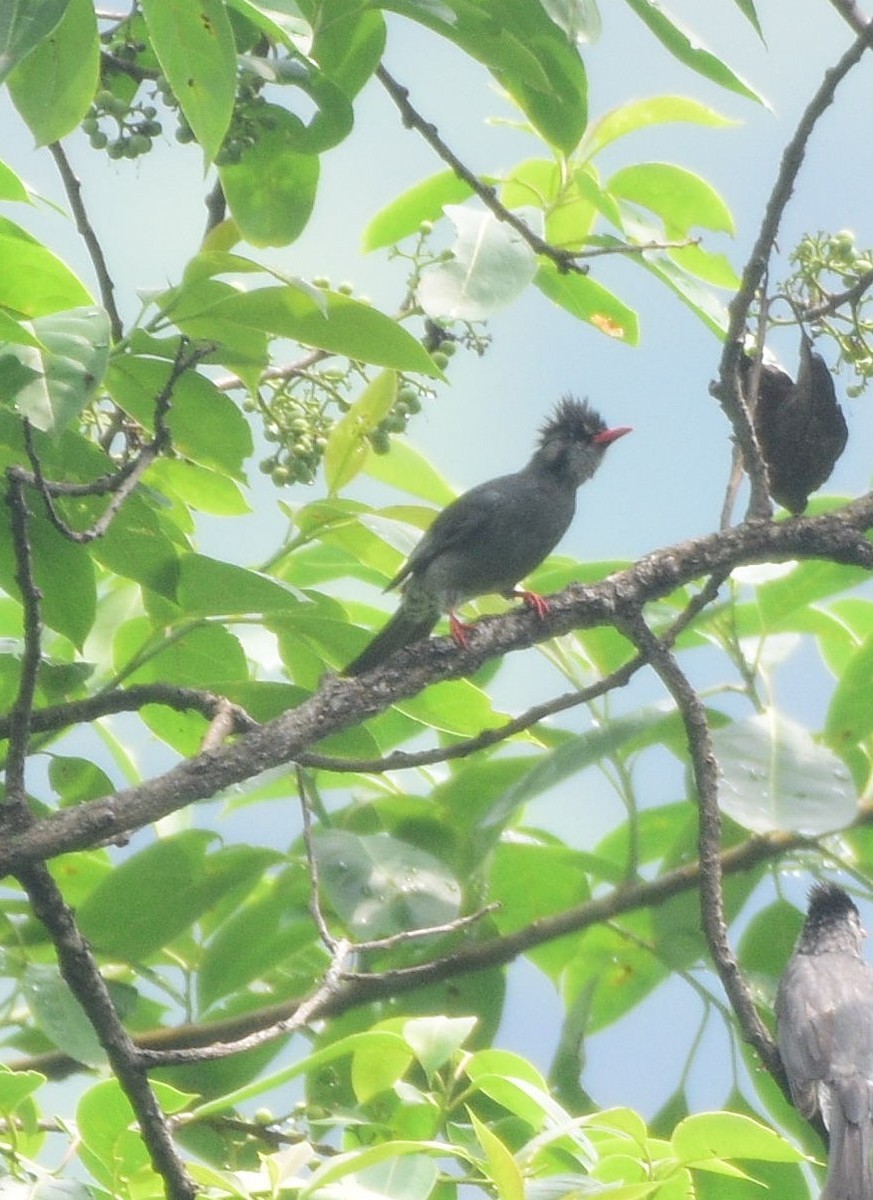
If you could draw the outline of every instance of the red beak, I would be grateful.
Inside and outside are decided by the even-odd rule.
[[[631,427],[614,427],[616,428],[607,429],[595,435],[592,440],[594,444],[607,446],[619,438],[633,431]]]

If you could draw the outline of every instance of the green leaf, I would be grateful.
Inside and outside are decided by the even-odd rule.
[[[154,513],[142,496],[136,493],[127,497],[124,504],[114,517],[105,535],[90,545],[91,556],[111,571],[140,583],[171,599],[175,597],[178,574],[178,555],[175,545],[163,530]]]
[[[713,745],[723,773],[719,800],[723,811],[745,828],[760,834],[783,830],[816,836],[844,827],[853,821],[857,814],[857,796],[846,766],[830,749],[814,741],[807,730],[774,709],[714,730]]]
[[[455,498],[456,493],[428,461],[408,442],[402,439],[393,439],[389,455],[371,455],[364,466],[365,473],[373,478],[443,508]]]
[[[359,939],[371,939],[451,921],[458,915],[461,894],[457,882],[442,862],[416,847],[383,834],[358,836],[342,830],[320,830],[315,843],[321,882],[325,894],[341,919]]]
[[[174,0],[170,5],[163,0],[142,0],[141,6],[155,55],[178,100],[183,113],[209,160],[214,158],[222,144],[232,116],[236,87],[236,53],[232,29],[224,3],[220,0]]]
[[[77,915],[83,935],[103,952],[134,963],[151,957],[191,927],[194,922],[230,888],[255,885],[267,864],[275,860],[274,852],[250,846],[237,846],[208,853],[217,836],[205,830],[190,830],[158,841],[120,863],[79,906]]]
[[[642,100],[632,101],[610,111],[591,126],[580,147],[580,153],[591,158],[609,144],[617,139],[655,124],[674,122],[685,122],[714,127],[736,126],[737,121],[723,116],[708,106],[692,98],[678,95],[659,95]]]
[[[568,154],[577,144],[587,124],[587,79],[583,62],[564,32],[549,17],[541,4],[523,0],[486,0],[474,5],[462,0],[443,0],[438,6],[426,0],[391,0],[387,7],[429,27],[459,46],[469,55],[485,65],[549,144]]]
[[[453,258],[427,267],[421,273],[417,297],[422,308],[430,317],[473,321],[486,319],[513,301],[533,279],[537,269],[536,254],[516,231],[487,211],[449,204],[445,209],[458,234],[452,248]],[[543,232],[543,216],[540,210],[530,208],[517,210],[517,214],[540,237]]]
[[[48,772],[49,782],[61,801],[62,806],[71,806],[112,794],[115,790],[113,782],[99,766],[85,758],[63,755],[53,755],[50,761]]]
[[[725,304],[712,291],[686,272],[667,255],[633,255],[635,263],[665,283],[679,298],[717,337],[722,338],[727,328],[727,310]]]
[[[8,342],[17,345],[40,347],[39,339],[22,324],[0,309],[0,342],[4,343]],[[8,384],[5,380],[1,394],[8,400],[12,399],[14,391],[8,391]],[[10,357],[7,353],[6,358]]]
[[[295,240],[307,225],[314,205],[320,171],[318,156],[300,148],[302,123],[296,116],[277,106],[269,105],[272,128],[261,128],[254,143],[243,151],[238,162],[219,165],[219,175],[228,205],[243,237],[255,246],[284,246]]]
[[[3,1063],[0,1067],[0,1111],[5,1115],[11,1114],[35,1092],[39,1089],[46,1080],[45,1076],[35,1071],[13,1071]]]
[[[170,411],[167,418],[175,449],[204,466],[224,472],[243,480],[242,463],[253,450],[251,431],[245,418],[231,399],[217,388],[213,382],[198,372],[188,371],[174,384]],[[170,362],[134,355],[123,355],[112,360],[106,375],[106,386],[117,404],[153,433],[155,400],[162,390],[172,369]]]
[[[0,303],[18,314],[31,318],[94,304],[93,300],[84,286],[68,268],[45,247],[29,237],[11,222],[1,221],[0,226]]]
[[[296,610],[304,600],[299,593],[273,578],[245,568],[200,554],[187,554],[181,559],[178,592],[178,602],[187,616],[260,613],[264,614]]]
[[[486,1161],[483,1165],[485,1175],[491,1182],[495,1192],[503,1200],[525,1200],[526,1190],[521,1171],[511,1151],[471,1110],[469,1114],[475,1135],[485,1153]]]
[[[353,126],[353,109],[345,93],[324,73],[318,70],[315,64],[299,56],[273,60],[255,55],[244,59],[245,65],[252,73],[268,82],[282,86],[299,87],[311,103],[295,104],[289,100],[284,107],[272,106],[272,115],[278,119],[291,108],[312,108],[312,118],[306,124],[299,120],[287,125],[286,132],[292,147],[305,154],[316,155],[332,148],[346,138]]]
[[[716,84],[759,103],[765,103],[761,96],[723,61],[702,46],[696,36],[689,33],[653,0],[626,0],[630,7],[644,22],[655,36],[678,61]]]
[[[185,504],[196,510],[216,516],[227,517],[246,515],[251,511],[251,507],[237,483],[225,474],[182,458],[170,459],[158,459],[150,466],[146,477],[150,485],[169,495],[175,494]]]
[[[4,80],[12,69],[48,36],[63,18],[69,0],[6,0],[0,8],[0,83]]]
[[[94,621],[97,601],[93,563],[86,549],[72,543],[58,532],[41,514],[32,513],[29,528],[35,580],[42,593],[40,616],[49,627],[66,636],[76,647],[81,647]],[[15,563],[8,525],[0,527],[0,584],[11,597],[19,598]]]
[[[355,0],[331,4],[330,19],[318,22],[314,41],[309,52],[311,57],[320,64],[323,70],[342,88],[349,99],[353,99],[374,73],[382,60],[386,41],[386,29],[383,14]]]
[[[5,163],[0,160],[0,199],[10,201],[30,203],[30,194],[25,184],[15,172]]]
[[[608,192],[657,213],[663,220],[668,233],[673,237],[685,237],[693,227],[702,227],[721,232],[734,233],[734,224],[730,210],[714,188],[699,176],[683,168],[667,163],[650,162],[634,164],[615,173],[605,186]]]
[[[204,951],[197,977],[197,990],[201,1011],[259,979],[271,977],[278,973],[287,978],[287,962],[294,955],[313,943],[314,931],[307,905],[308,894],[302,892],[294,872],[289,871],[268,882],[264,894],[250,899],[225,921],[210,939]]]
[[[631,345],[637,345],[639,341],[639,323],[636,313],[590,276],[573,273],[560,273],[554,263],[542,262],[536,272],[534,283],[548,298],[578,318],[589,323],[606,335]]]
[[[56,1046],[78,1062],[91,1067],[101,1066],[107,1059],[94,1028],[83,1009],[56,967],[32,962],[26,969],[23,981],[23,990],[33,1016],[39,1027]]]
[[[322,293],[324,307],[299,288],[292,286],[263,288],[229,297],[216,307],[216,315],[275,335],[292,338],[302,343],[376,365],[434,376],[441,375],[423,346],[398,323],[370,306],[339,293],[327,292]]]
[[[445,206],[459,204],[472,196],[472,188],[452,171],[448,170],[429,177],[402,193],[381,210],[370,222],[365,229],[363,237],[363,248],[365,252],[392,245],[418,232],[422,221],[435,221],[441,217]]]
[[[381,371],[367,386],[351,407],[335,425],[328,439],[324,454],[325,478],[330,495],[334,496],[360,472],[372,452],[367,437],[390,411],[397,397],[397,377],[395,371]]]
[[[776,1162],[802,1162],[806,1157],[778,1133],[745,1115],[730,1112],[695,1113],[681,1121],[674,1131],[672,1141],[673,1150],[679,1161],[687,1165],[705,1169],[711,1161],[720,1159],[761,1160]]]
[[[246,657],[239,640],[225,628],[217,624],[205,624],[183,630],[184,636],[165,640],[165,644],[156,644],[152,655],[130,675],[131,681],[142,682],[169,683],[179,686],[221,689],[228,681],[247,679],[249,674]],[[123,645],[119,637],[116,650],[123,652]],[[125,660],[118,665],[125,665]]]
[[[295,3],[282,2],[270,4],[269,11],[265,11],[266,5],[257,3],[252,0],[228,0],[228,6],[244,16],[249,22],[266,35],[269,40],[306,53],[312,41],[312,28],[309,22],[303,17]]]
[[[12,355],[36,375],[15,393],[15,407],[37,429],[56,434],[72,422],[89,402],[103,380],[109,357],[110,328],[107,313],[101,308],[87,307],[35,318],[32,323],[33,334],[39,339],[40,347],[0,345],[0,356]]]
[[[9,78],[8,85],[13,103],[33,134],[39,146],[58,140],[75,129],[87,113],[99,82],[100,48],[93,0],[69,0],[61,21],[20,64]]]
[[[403,1035],[430,1080],[444,1065],[449,1063],[457,1052],[470,1036],[477,1022],[474,1017],[450,1018],[443,1015],[437,1015],[410,1019],[403,1025]]]
[[[844,752],[866,738],[873,729],[873,690],[870,685],[873,668],[873,636],[868,636],[852,656],[839,679],[830,701],[825,728],[825,737],[830,747],[839,752]]]

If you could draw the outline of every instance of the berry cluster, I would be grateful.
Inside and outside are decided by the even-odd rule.
[[[849,365],[859,381],[846,389],[848,396],[854,398],[861,394],[873,378],[873,318],[867,296],[873,284],[873,250],[857,248],[852,231],[843,230],[833,234],[820,232],[804,237],[790,256],[795,272],[785,284],[784,294],[801,317],[811,310],[817,313],[815,320],[821,332],[835,340],[839,349],[840,362]]]
[[[92,147],[99,150],[103,148],[111,159],[137,158],[151,151],[153,139],[162,133],[162,125],[156,118],[157,111],[153,104],[135,102],[131,104],[104,87],[95,96],[91,108],[82,122],[82,130],[88,137]],[[107,131],[106,125],[113,126]]]

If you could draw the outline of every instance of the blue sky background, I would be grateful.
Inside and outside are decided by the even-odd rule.
[[[615,446],[595,480],[580,495],[579,515],[560,550],[584,560],[629,558],[717,527],[730,458],[729,427],[707,388],[717,369],[720,344],[690,312],[632,262],[598,259],[592,273],[639,310],[643,336],[636,350],[616,343],[553,306],[534,290],[492,321],[493,346],[484,358],[459,353],[451,362],[450,383],[411,426],[410,438],[459,489],[515,468],[528,456],[536,429],[562,391],[588,395],[611,424],[632,424],[635,432]],[[602,157],[603,172],[642,158],[674,162],[702,174],[720,191],[736,216],[737,236],[706,239],[741,268],[754,237],[783,146],[821,77],[854,37],[824,0],[760,0],[766,47],[729,0],[675,0],[669,7],[768,98],[768,110],[683,71],[624,5],[606,0],[603,38],[584,50],[593,118],[631,99],[669,92],[693,95],[742,123],[727,130],[672,125],[621,140]],[[370,83],[356,109],[356,129],[347,143],[324,156],[316,217],[298,243],[263,256],[287,273],[347,280],[390,313],[403,296],[403,268],[382,254],[363,256],[360,237],[368,220],[397,193],[442,168],[427,147],[400,124],[396,109],[377,83]],[[175,282],[202,234],[204,187],[199,153],[166,140],[142,161],[112,163],[76,136],[70,154],[84,184],[85,202],[104,245],[125,317],[135,315],[134,292]],[[392,17],[386,66],[411,91],[411,99],[473,171],[496,174],[540,150],[531,138],[487,119],[514,116],[482,68],[413,24]],[[860,245],[872,245],[870,113],[873,109],[873,56],[842,87],[816,133],[779,241],[789,249],[804,230],[852,228]],[[699,1003],[682,984],[671,982],[646,1003],[643,1017],[590,1040],[585,1084],[600,1104],[629,1104],[651,1115],[673,1087],[699,1019]],[[551,988],[532,967],[522,964],[512,973],[510,1006],[500,1042],[547,1066],[561,1012]],[[281,542],[286,526],[276,500],[303,503],[318,491],[276,491],[252,470],[258,509],[234,527],[204,525],[202,549],[254,565]],[[589,773],[584,782],[532,806],[530,823],[546,825],[588,846],[619,817],[614,800]],[[37,151],[3,95],[0,99],[0,156],[44,195],[66,207],[50,157]],[[868,490],[873,459],[873,416],[869,397],[844,403],[851,438],[828,489],[848,495]],[[800,654],[781,674],[776,698],[785,710],[817,728],[827,699],[821,669],[810,654]],[[92,283],[91,264],[70,222],[48,208],[27,213],[6,207]],[[515,712],[554,692],[554,679],[531,653],[500,676],[498,701]],[[692,1100],[701,1107],[725,1100],[727,1041],[713,1030],[690,1080]],[[640,785],[648,803],[663,803],[685,794],[682,768],[665,757]],[[633,704],[661,696],[651,681],[634,693]],[[795,338],[777,347],[787,366],[795,363]],[[160,751],[144,748],[149,771],[160,765]],[[807,881],[798,878],[793,895],[801,897]]]

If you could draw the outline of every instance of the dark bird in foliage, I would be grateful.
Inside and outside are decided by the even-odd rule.
[[[837,400],[832,375],[822,357],[813,350],[811,341],[804,331],[801,339],[799,368],[796,383],[784,370],[772,363],[762,362],[757,400],[753,415],[754,428],[768,471],[770,496],[793,514],[803,513],[809,496],[826,482],[846,445],[848,430],[842,410]],[[741,364],[744,391],[748,394],[753,368],[752,359],[745,355]]]
[[[821,1200],[873,1200],[873,998],[873,968],[861,958],[863,932],[858,910],[851,898],[835,884],[820,884],[811,889],[807,916],[797,943],[779,985],[775,1008],[778,1043],[794,1104],[805,1118],[821,1117],[829,1133],[828,1173]]]
[[[576,490],[597,471],[608,445],[631,430],[627,427],[608,428],[600,415],[585,402],[566,395],[541,430],[539,443],[529,463],[519,471],[477,486],[464,493],[439,514],[385,590],[402,588],[399,610],[343,673],[357,676],[382,663],[402,647],[428,636],[443,613],[449,612],[452,635],[460,646],[466,645],[466,628],[455,615],[455,609],[469,599],[490,593],[521,598],[542,616],[547,610],[547,601],[534,593],[516,590],[516,585],[549,555],[568,528],[575,512]]]

